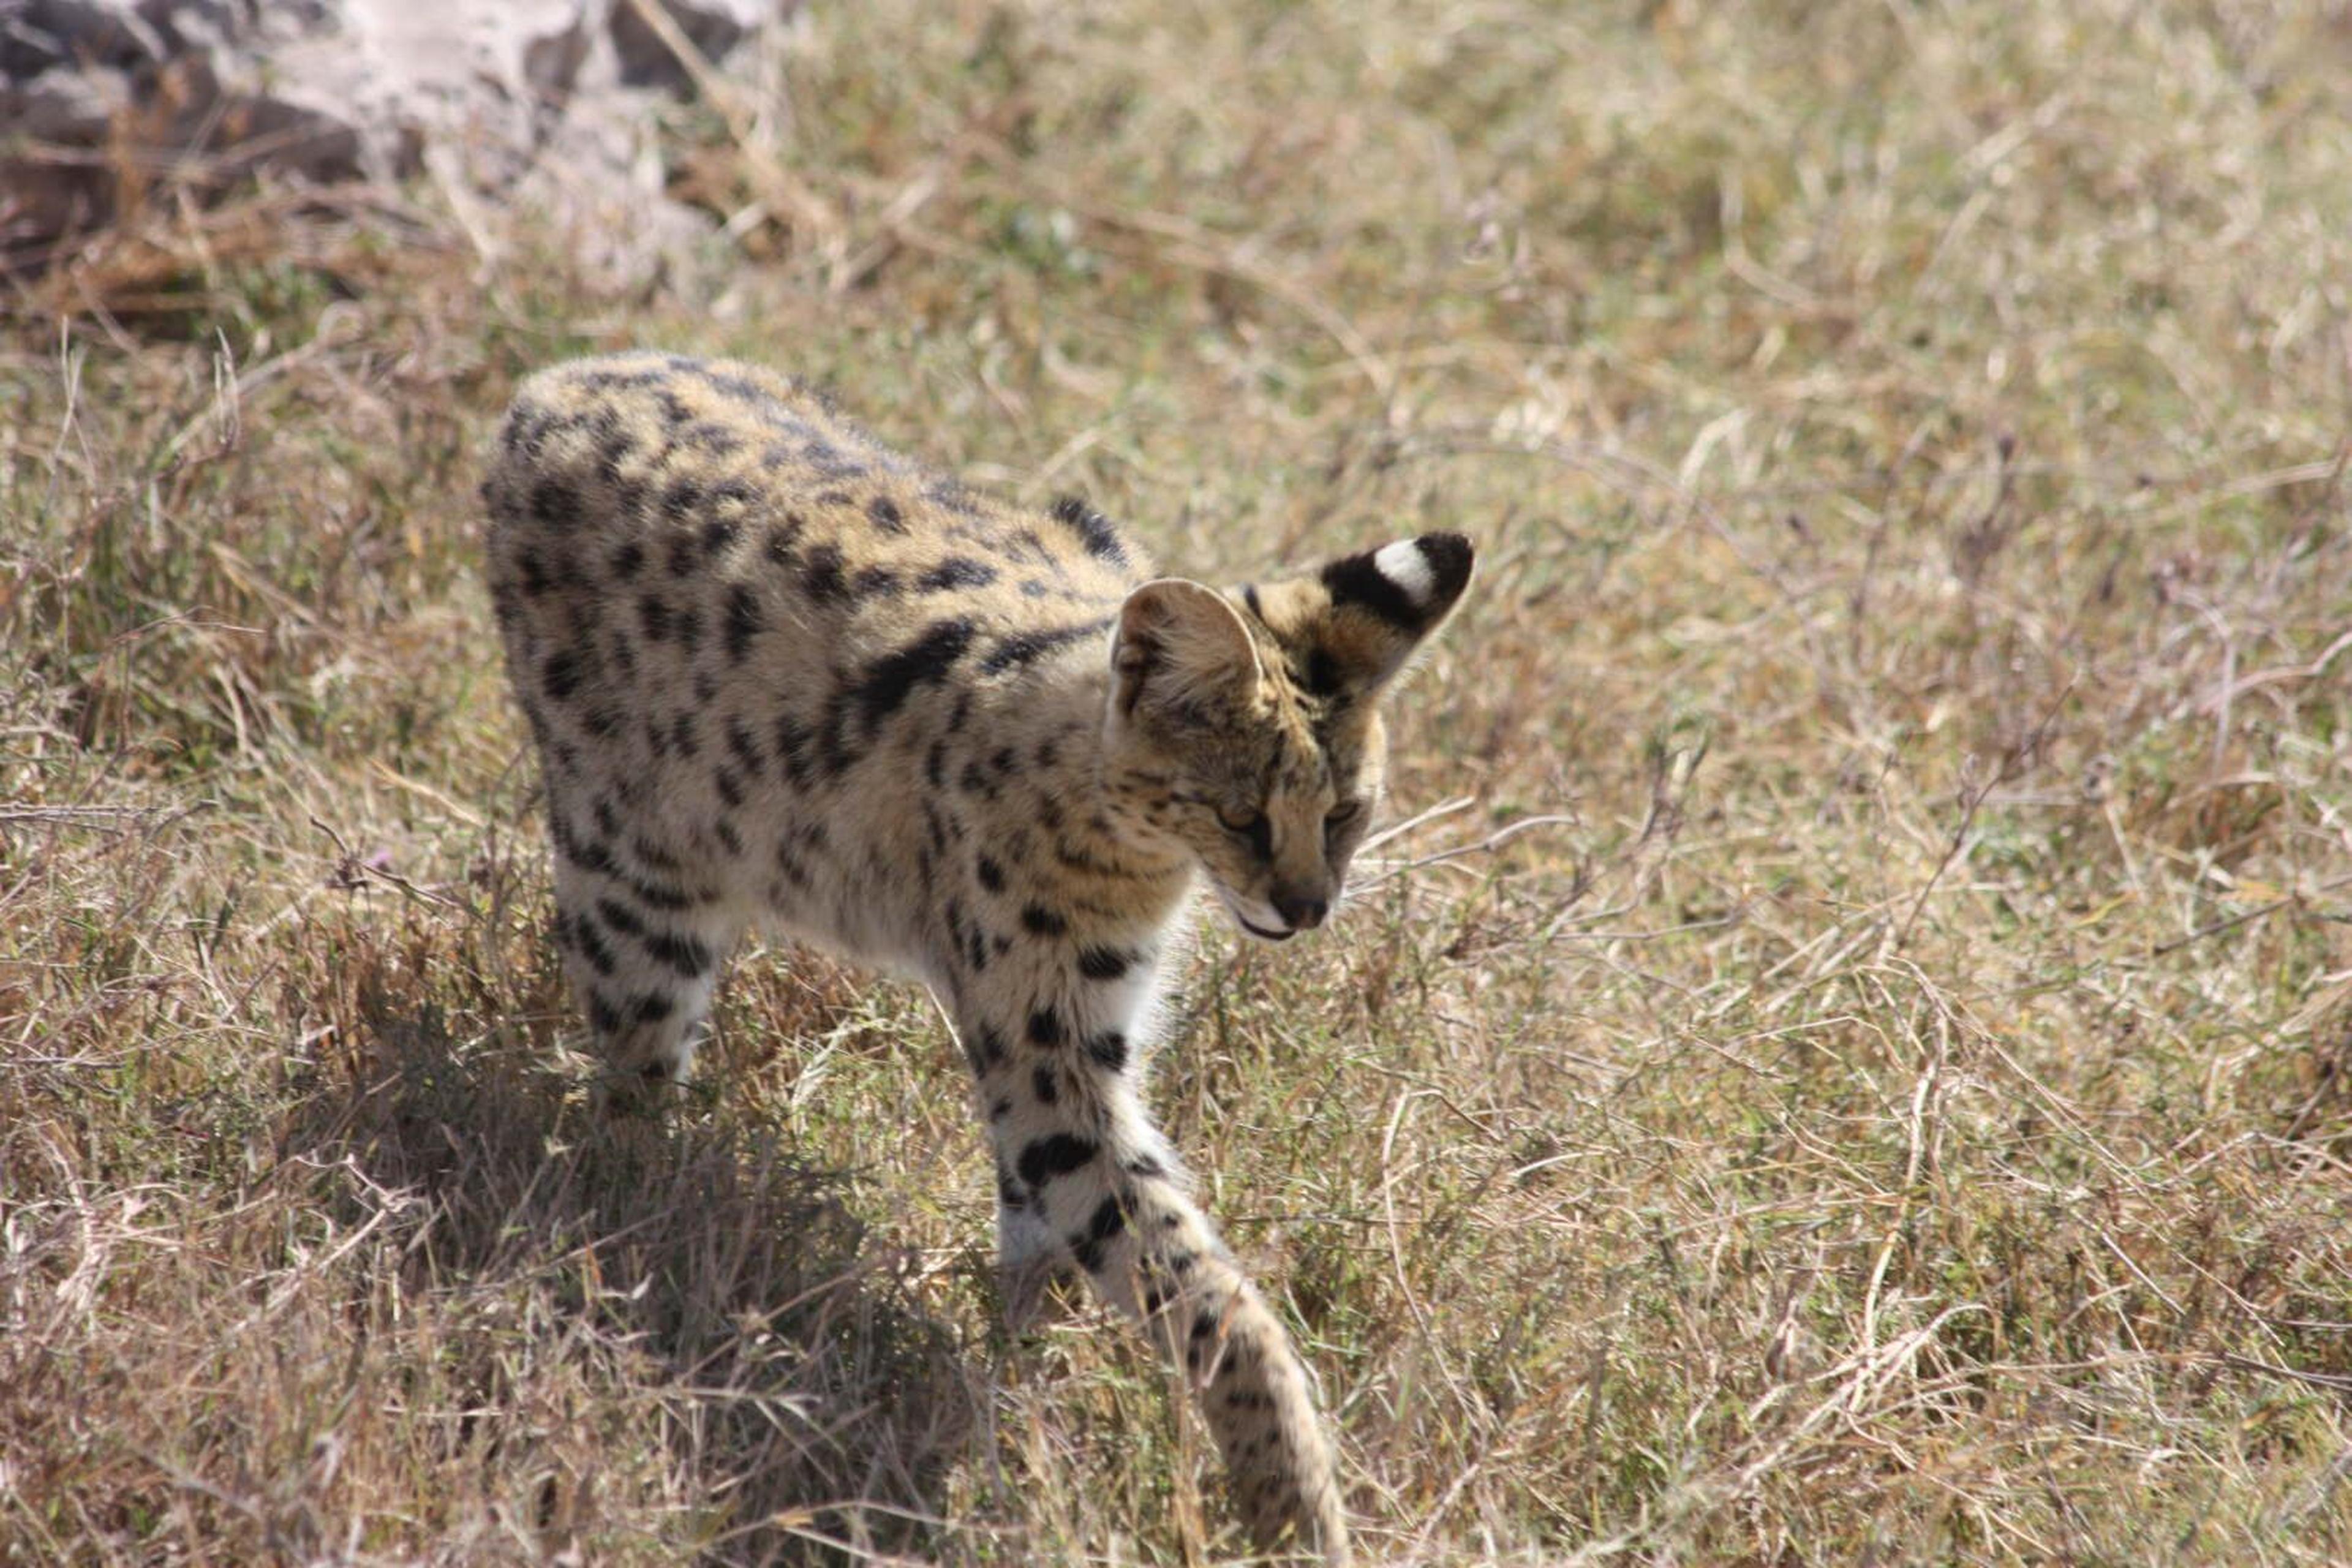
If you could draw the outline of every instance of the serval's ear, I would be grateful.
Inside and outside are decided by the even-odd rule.
[[[1373,692],[1401,671],[1444,621],[1459,601],[1472,575],[1475,554],[1468,538],[1454,532],[1434,532],[1329,562],[1309,577],[1291,585],[1288,624],[1277,632],[1297,651],[1297,665],[1311,690],[1327,698],[1355,699]]]
[[[1122,720],[1132,717],[1139,701],[1175,710],[1198,706],[1213,697],[1254,694],[1262,673],[1255,643],[1234,607],[1212,588],[1181,578],[1160,578],[1134,588],[1122,605],[1112,645],[1113,712]]]

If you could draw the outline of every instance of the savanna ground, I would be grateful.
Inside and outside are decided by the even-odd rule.
[[[430,190],[321,201],[256,190],[200,212],[163,193],[9,301],[0,494],[0,1562],[1214,1562],[1235,1550],[1194,1429],[1140,1342],[1080,1302],[1017,1343],[999,1326],[987,1173],[957,1066],[924,995],[792,951],[745,954],[722,1000],[709,1095],[664,1125],[601,1121],[550,939],[543,841],[478,578],[477,449],[513,381],[558,356],[632,342],[758,357],[825,382],[889,438],[1024,497],[1083,489],[1180,567],[1236,578],[1435,525],[1483,541],[1475,597],[1399,705],[1397,821],[1337,931],[1275,952],[1203,935],[1156,1099],[1324,1381],[1370,1551],[1394,1563],[2311,1563],[2352,1558],[2352,19],[2287,3],[1997,5],[1007,4],[820,5],[782,68],[790,100],[678,115],[679,190],[737,221],[677,282],[598,296],[551,244],[486,250]]]

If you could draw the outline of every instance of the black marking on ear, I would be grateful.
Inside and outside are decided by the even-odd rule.
[[[1253,584],[1244,586],[1242,592],[1244,603],[1251,614],[1262,623],[1265,622],[1257,587]]]
[[[1402,631],[1418,632],[1430,618],[1414,596],[1403,586],[1384,574],[1374,562],[1375,552],[1365,552],[1327,563],[1318,574],[1337,605],[1359,607]]]
[[[1019,1173],[1025,1184],[1034,1189],[1051,1180],[1081,1169],[1099,1153],[1099,1145],[1091,1140],[1066,1132],[1058,1132],[1032,1141],[1023,1149],[1018,1161]]]
[[[1117,565],[1128,565],[1129,560],[1123,542],[1114,527],[1104,515],[1076,496],[1066,496],[1055,500],[1051,508],[1052,515],[1076,533],[1084,548],[1092,555]]]
[[[1433,585],[1428,612],[1433,616],[1443,614],[1460,595],[1468,580],[1475,559],[1475,550],[1467,537],[1455,532],[1437,532],[1421,536],[1413,542],[1433,574]]]

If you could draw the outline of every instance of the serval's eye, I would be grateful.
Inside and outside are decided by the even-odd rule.
[[[1255,841],[1265,834],[1268,824],[1264,813],[1259,809],[1220,806],[1216,814],[1221,826],[1236,837]]]

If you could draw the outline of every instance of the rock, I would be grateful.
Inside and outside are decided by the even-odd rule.
[[[657,0],[659,7],[706,61],[715,63],[725,58],[746,36],[764,25],[782,20],[791,7],[772,0]],[[686,90],[693,86],[689,71],[633,0],[613,0],[609,31],[617,58],[619,79],[625,85]]]
[[[708,228],[707,221],[661,196],[662,171],[646,139],[657,90],[692,92],[695,81],[634,0],[0,0],[0,268],[41,266],[70,235],[108,221],[124,171],[159,170],[204,198],[258,173],[318,182],[410,177],[425,168],[476,195],[496,196],[522,185],[533,205],[613,220],[633,254]],[[678,34],[713,65],[796,9],[796,0],[658,0]]]

